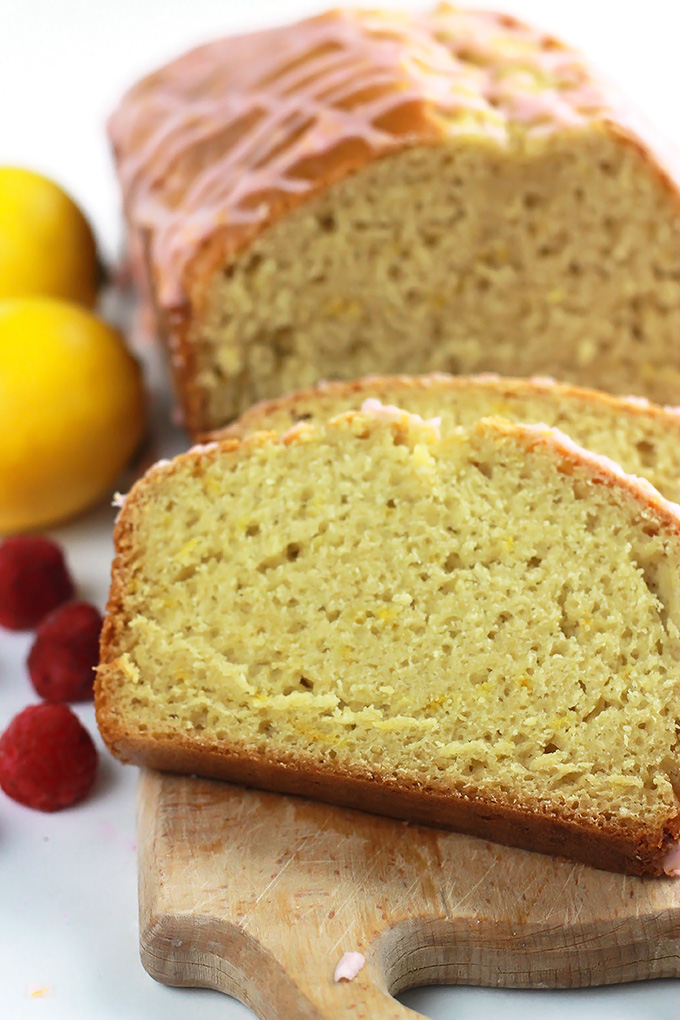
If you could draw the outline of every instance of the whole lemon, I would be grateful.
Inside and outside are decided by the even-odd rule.
[[[85,216],[69,196],[54,182],[36,172],[16,167],[0,166],[0,298],[41,294],[70,300],[92,307],[96,301],[99,272],[95,239]]]
[[[141,440],[145,423],[143,386],[139,366],[126,347],[119,332],[78,305],[49,298],[18,298],[0,301],[0,532],[13,532],[50,525],[81,512],[111,492],[117,477]]]

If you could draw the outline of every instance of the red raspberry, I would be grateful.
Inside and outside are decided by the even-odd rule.
[[[60,607],[46,617],[39,626],[27,662],[30,678],[37,693],[46,700],[51,702],[82,701],[93,700],[94,669],[98,661],[99,637],[103,619],[95,607],[85,602],[71,602]]]
[[[61,550],[54,542],[39,536],[26,536],[20,535],[8,539],[0,545],[0,626],[13,630],[32,629],[49,612],[73,596],[74,587]]]
[[[97,751],[89,734],[68,706],[61,704],[40,704],[27,707],[14,718],[0,738],[0,787],[13,799],[27,806],[48,812],[63,809],[84,799],[93,785],[97,764]]]

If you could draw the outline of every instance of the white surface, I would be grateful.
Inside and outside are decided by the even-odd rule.
[[[236,1020],[253,1014],[219,993],[165,988],[148,979],[138,960],[134,814],[136,770],[119,766],[104,753],[97,787],[85,805],[56,815],[45,815],[19,807],[0,793],[0,1020],[218,1020]],[[83,0],[2,0],[0,40],[1,162],[27,165],[51,174],[68,187],[90,214],[108,256],[119,246],[118,196],[102,125],[122,90],[142,73],[176,53],[216,34],[260,26],[321,9],[324,0]],[[588,51],[595,61],[621,81],[640,107],[680,146],[680,66],[677,59],[680,5],[676,0],[648,0],[643,5],[585,0],[556,3],[539,0],[506,0],[506,9],[539,22]],[[470,1020],[500,1013],[508,1020],[573,1017],[577,1011],[582,1020],[677,1018],[680,981],[577,992],[511,992],[470,989],[433,989],[408,993],[403,1000],[437,1020]],[[65,545],[81,595],[104,607],[108,582],[113,511],[105,506],[77,523],[52,533]],[[0,727],[34,698],[23,667],[30,639],[0,632]],[[180,449],[184,439],[167,426],[157,430],[159,456]],[[93,711],[88,705],[77,712],[94,735]],[[166,420],[165,407],[160,406],[158,421]]]

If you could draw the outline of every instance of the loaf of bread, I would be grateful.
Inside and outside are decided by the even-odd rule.
[[[291,26],[211,43],[176,60],[131,88],[111,120],[110,128],[133,246],[141,252],[187,425],[194,434],[221,426],[255,401],[332,378],[352,378],[372,372],[499,372],[505,375],[547,375],[620,394],[641,393],[661,404],[680,402],[680,207],[675,162],[606,83],[569,48],[507,16],[442,6],[431,13],[337,11]]]
[[[219,777],[457,830],[631,874],[660,874],[675,866],[680,819],[677,796],[680,713],[680,509],[611,462],[583,450],[554,429],[487,419],[441,437],[436,423],[384,406],[369,414],[349,412],[324,425],[299,424],[281,437],[269,432],[201,447],[152,468],[125,500],[115,531],[116,554],[96,685],[96,713],[103,739],[118,758],[154,768]]]
[[[426,418],[440,416],[443,436],[460,425],[470,425],[484,417],[499,416],[512,422],[542,424],[557,428],[586,449],[613,459],[628,473],[645,477],[667,499],[680,503],[680,408],[660,407],[638,397],[615,397],[596,390],[573,387],[547,378],[517,379],[489,375],[470,377],[434,373],[428,376],[373,376],[354,381],[322,383],[307,390],[294,392],[281,398],[257,403],[229,426],[203,436],[205,441],[242,438],[257,430],[284,432],[299,421],[323,423],[347,410],[359,410],[367,399],[393,405]]]

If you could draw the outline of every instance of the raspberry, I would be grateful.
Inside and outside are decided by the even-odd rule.
[[[61,704],[41,704],[27,707],[14,718],[0,738],[0,787],[13,799],[27,806],[48,812],[60,810],[83,800],[93,785],[97,764],[97,751],[89,734],[68,706]]]
[[[38,627],[36,638],[28,656],[27,664],[31,680],[36,691],[45,700],[53,702],[93,700],[94,669],[98,661],[99,636],[103,619],[95,607],[85,602],[71,602],[60,607],[48,615]]]
[[[73,596],[74,587],[61,550],[56,544],[45,538],[37,536],[15,536],[0,544],[0,626],[13,630],[32,629],[49,612]]]

